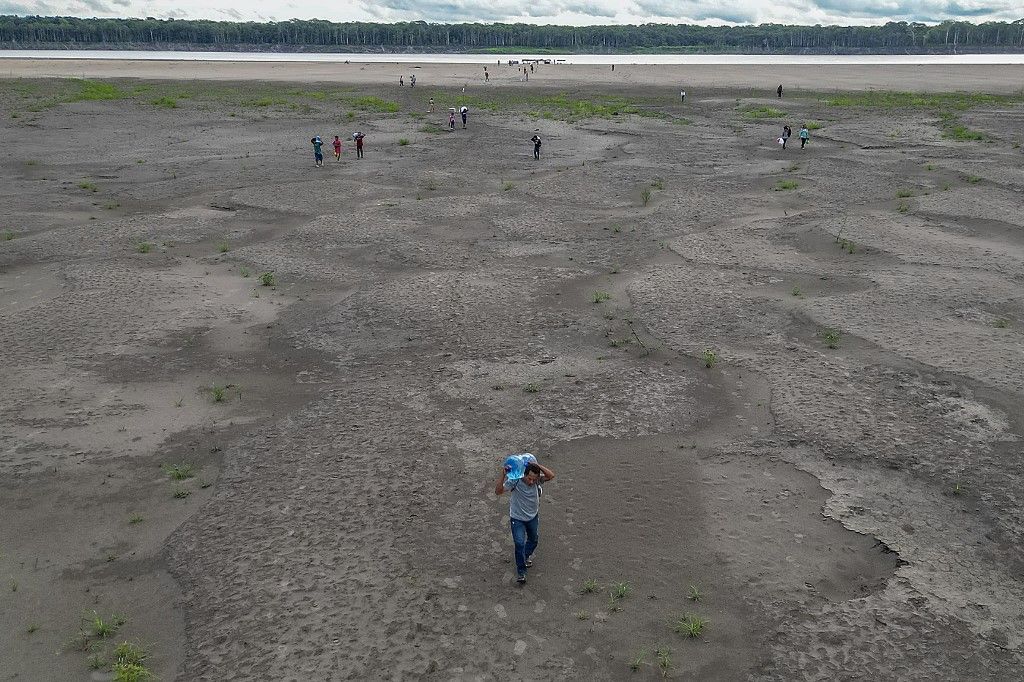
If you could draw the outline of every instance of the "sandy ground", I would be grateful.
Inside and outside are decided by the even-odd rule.
[[[488,69],[491,80],[484,82],[483,65],[388,63],[317,63],[303,62],[263,63],[123,60],[0,59],[0,75],[12,78],[48,78],[53,77],[236,80],[351,83],[374,86],[398,81],[400,75],[416,74],[420,87],[534,87],[543,86],[574,87],[634,87],[639,85],[688,89],[692,95],[697,88],[748,88],[773,91],[780,82],[792,90],[848,90],[871,89],[908,91],[1014,93],[1024,90],[1024,67],[1017,65],[891,65],[885,66],[825,65],[813,66],[791,65],[616,65],[614,72],[609,65],[545,65],[529,76],[531,85],[523,82],[518,66],[500,65],[498,57]]]
[[[725,84],[680,103],[662,90],[664,120],[630,116],[569,122],[474,110],[468,130],[437,131],[422,99],[430,92],[446,107],[458,90],[352,86],[401,103],[399,114],[345,113],[331,102],[247,107],[197,95],[168,110],[141,100],[69,103],[26,111],[25,94],[48,83],[1,81],[4,147],[0,255],[0,513],[0,680],[106,680],[114,642],[141,642],[160,680],[444,680],[799,679],[1016,680],[1024,660],[1024,473],[1019,460],[1024,421],[1024,233],[1020,103],[957,112],[963,123],[992,137],[993,143],[947,140],[934,110],[827,109],[816,97],[761,98],[727,88],[737,71],[721,71]],[[515,451],[533,451],[559,475],[545,490],[538,556],[526,587],[515,586],[506,502],[492,494],[500,460]],[[365,130],[367,155],[313,168],[309,137]],[[743,108],[780,106],[787,122],[820,121],[807,150],[774,144],[783,120],[750,120]],[[78,637],[92,614],[125,619],[114,637]],[[998,69],[956,82],[952,71],[921,86],[973,89]],[[131,64],[117,74],[212,78],[207,66],[157,74]],[[849,77],[861,86],[905,83],[881,68]],[[700,637],[686,638],[672,628],[686,614],[709,620]],[[190,465],[192,476],[172,481],[168,465]],[[538,162],[528,141],[536,131],[546,140]],[[573,97],[593,92],[594,82],[573,85]],[[625,599],[609,595],[621,581],[630,585]],[[49,66],[19,65],[36,76]],[[1017,88],[1007,77],[993,91]]]

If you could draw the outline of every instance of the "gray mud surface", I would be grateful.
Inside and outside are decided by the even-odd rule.
[[[25,107],[44,82],[3,81],[0,248],[0,680],[107,681],[114,642],[140,641],[159,680],[716,680],[1016,680],[1024,663],[1024,466],[1024,226],[1020,104],[989,105],[956,114],[993,142],[950,140],[934,110],[827,107],[812,95],[778,101],[725,90],[691,94],[683,108],[666,91],[657,115],[561,120],[474,108],[468,130],[439,130],[444,114],[422,114],[432,93],[444,113],[455,90],[355,91],[399,101],[400,113],[372,113],[311,96],[246,105],[216,97],[218,84],[165,108],[138,98]],[[506,453],[531,451],[558,473],[543,495],[540,549],[526,587],[515,586],[506,500],[492,494]],[[787,122],[819,121],[806,150],[774,144],[784,119],[752,119],[744,109],[780,106]],[[314,169],[308,139],[367,132],[365,160],[346,142],[342,160]],[[78,635],[92,614],[125,619],[115,636]],[[697,638],[672,629],[687,614],[709,621]],[[542,160],[534,162],[529,137],[543,135]],[[191,466],[190,476],[172,481],[171,465]]]

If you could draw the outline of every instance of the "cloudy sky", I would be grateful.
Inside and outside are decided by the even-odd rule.
[[[277,20],[316,18],[334,20],[396,21],[400,20],[510,22],[569,24],[676,23],[722,24],[727,23],[874,24],[894,20],[934,22],[952,18],[975,21],[1024,19],[1023,0],[379,0],[263,0],[259,2],[236,0],[0,0],[0,14],[22,14],[118,17],[195,18],[230,20]]]

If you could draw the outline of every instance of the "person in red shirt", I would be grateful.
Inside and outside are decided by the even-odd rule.
[[[340,161],[342,149],[342,143],[338,135],[336,135],[333,142],[334,152],[336,160]]]

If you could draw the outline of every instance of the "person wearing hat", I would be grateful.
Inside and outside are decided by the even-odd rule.
[[[542,491],[541,484],[554,480],[555,474],[551,469],[539,464],[534,456],[527,453],[522,455],[512,455],[505,460],[502,475],[495,486],[495,494],[500,496],[506,492],[510,493],[510,526],[515,549],[515,558],[518,584],[526,584],[528,568],[533,565],[533,556],[539,541],[539,507]]]

